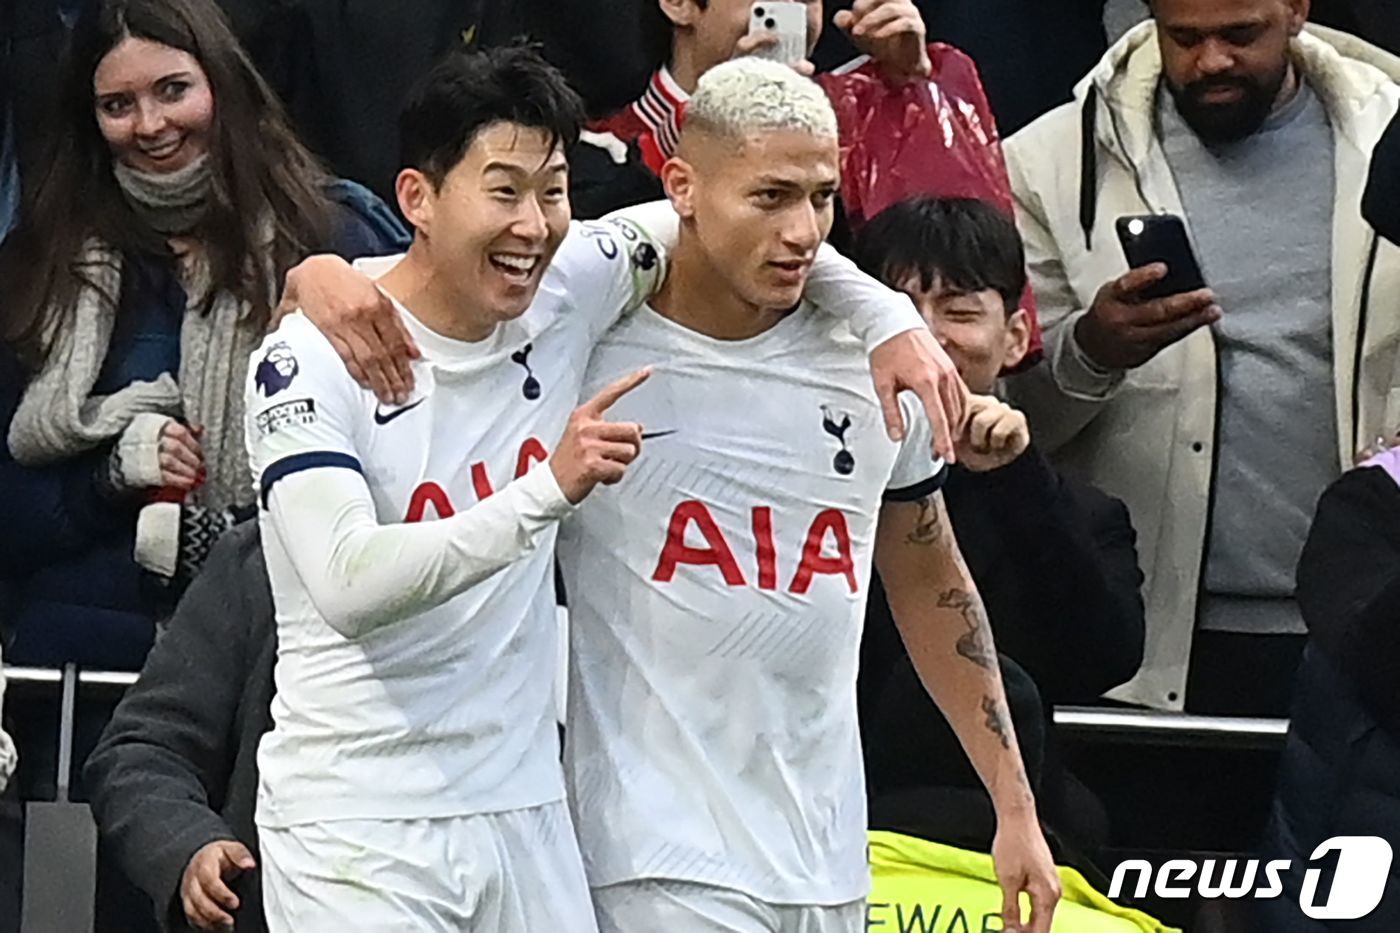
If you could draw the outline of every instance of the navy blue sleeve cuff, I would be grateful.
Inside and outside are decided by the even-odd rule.
[[[293,474],[310,469],[327,468],[341,468],[350,469],[363,475],[362,465],[355,457],[341,453],[322,451],[316,451],[292,455],[274,462],[263,471],[260,484],[262,506],[266,509],[271,489],[275,483]]]

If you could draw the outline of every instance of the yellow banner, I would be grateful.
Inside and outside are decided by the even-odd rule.
[[[990,856],[888,832],[871,831],[869,837],[873,885],[867,912],[867,933],[997,933],[1005,929],[1000,915],[1002,899]],[[1181,933],[1140,912],[1120,907],[1092,888],[1079,872],[1061,866],[1058,870],[1064,892],[1053,923],[1053,933]],[[1023,919],[1029,919],[1029,900],[1022,896]]]

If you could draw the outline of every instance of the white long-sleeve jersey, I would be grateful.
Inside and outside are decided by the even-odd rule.
[[[325,337],[300,314],[287,318],[252,359],[247,388],[247,437],[279,630],[273,728],[260,747],[259,822],[272,827],[340,818],[421,818],[501,811],[562,799],[554,698],[557,627],[550,570],[557,519],[571,509],[545,461],[576,405],[589,348],[614,319],[652,293],[664,267],[656,251],[634,226],[608,224],[576,225],[559,250],[530,309],[477,344],[445,339],[398,309],[421,350],[412,397],[402,406],[385,406],[355,383]],[[398,260],[361,261],[361,270],[378,278]]]

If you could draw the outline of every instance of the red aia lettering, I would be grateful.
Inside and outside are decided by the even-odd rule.
[[[859,590],[854,570],[849,533],[844,514],[838,510],[828,509],[818,514],[808,532],[800,565],[789,589],[795,594],[805,594],[810,587],[814,574],[845,575],[853,594]],[[823,554],[827,532],[835,535],[837,552],[836,557],[828,557]]]
[[[417,487],[413,492],[406,516],[405,523],[415,523],[423,521],[428,504],[431,504],[435,510],[438,518],[447,518],[455,515],[455,510],[443,488],[434,482],[426,482]]]
[[[752,511],[752,525],[755,539],[759,572],[758,586],[762,590],[776,590],[776,548],[773,535],[772,520],[772,509],[768,507],[755,507]]]
[[[521,445],[514,474],[516,479],[523,477],[535,464],[548,461],[549,453],[542,443],[531,436]]]
[[[746,581],[725,538],[706,506],[698,501],[691,500],[678,504],[671,518],[665,544],[653,577],[654,582],[671,582],[679,564],[708,565],[718,566],[727,584],[731,586],[743,586]],[[685,534],[691,522],[695,524],[708,546],[701,549],[684,544]]]
[[[550,455],[544,445],[537,438],[530,437],[523,442],[518,454],[514,477],[517,479],[525,475],[534,464],[547,461]],[[474,491],[479,501],[483,501],[494,494],[494,488],[487,473],[485,462],[472,463],[470,472]]]
[[[476,462],[471,465],[470,471],[474,490],[478,500],[482,502],[494,494],[494,489],[486,470],[485,462]]]
[[[431,503],[436,510],[439,518],[447,518],[456,513],[445,491],[435,482],[425,482],[415,489],[412,495],[405,522],[417,522],[423,520],[427,505]],[[530,437],[523,442],[517,456],[515,478],[523,477],[535,464],[547,461],[550,453],[537,438]],[[472,485],[478,501],[483,501],[495,493],[484,462],[479,461],[471,464],[470,471]]]
[[[727,540],[705,504],[690,499],[679,504],[670,519],[665,543],[652,579],[657,582],[672,582],[680,565],[717,566],[728,586],[742,586],[748,583]],[[799,565],[788,591],[800,595],[808,592],[816,575],[845,576],[852,593],[859,592],[846,517],[839,510],[827,509],[817,515],[807,533]],[[759,589],[777,590],[777,559],[771,507],[754,507],[751,513]],[[685,536],[692,523],[706,543],[702,548],[685,544]],[[828,536],[834,538],[835,555],[825,554]]]

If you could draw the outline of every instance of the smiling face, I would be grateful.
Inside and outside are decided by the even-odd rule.
[[[400,178],[400,204],[429,247],[437,274],[452,277],[452,290],[471,302],[484,319],[497,322],[518,318],[532,303],[545,270],[568,231],[571,214],[567,195],[568,165],[561,147],[546,130],[497,121],[479,131],[460,160],[444,176],[436,188],[419,170],[406,170]]]
[[[1003,371],[1017,367],[1028,353],[1030,332],[1029,318],[1025,310],[1015,309],[1009,312],[1002,296],[993,289],[970,291],[957,289],[936,276],[926,289],[920,275],[908,276],[899,286],[912,299],[937,339],[948,353],[962,378],[972,392],[983,395],[994,394],[997,380]]]
[[[126,37],[100,60],[92,81],[96,121],[114,159],[135,170],[155,174],[165,174],[185,168],[210,150],[216,106],[207,74],[194,57],[183,51],[146,39]]]

